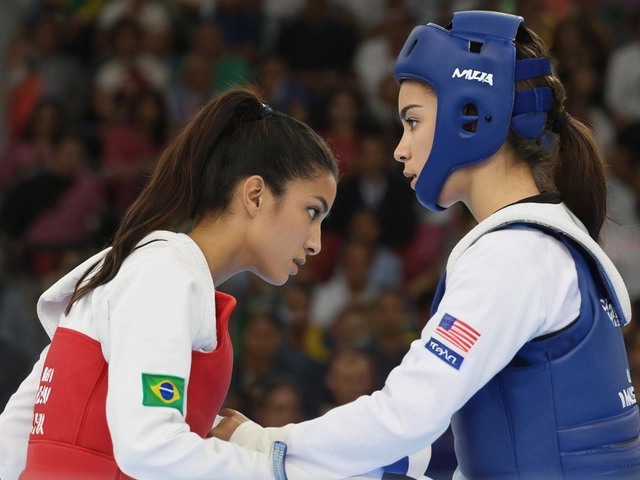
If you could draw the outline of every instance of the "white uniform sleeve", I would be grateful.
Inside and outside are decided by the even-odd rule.
[[[144,256],[142,261],[131,262],[123,267],[114,281],[108,294],[109,308],[109,379],[107,401],[107,419],[114,447],[115,458],[122,471],[135,478],[173,479],[178,478],[201,479],[223,478],[244,479],[274,479],[271,457],[267,454],[248,451],[235,445],[212,438],[204,440],[190,430],[181,413],[176,408],[143,406],[142,374],[171,375],[185,379],[185,393],[189,379],[192,345],[192,322],[203,323],[205,295],[214,295],[198,284],[197,279],[174,258],[161,261],[154,257]]]
[[[547,307],[550,296],[567,295],[564,283],[560,289],[556,279],[545,270],[549,264],[537,258],[541,251],[521,247],[521,240],[534,232],[506,231],[488,234],[465,252],[448,275],[446,292],[437,312],[426,325],[419,340],[414,341],[401,364],[391,372],[382,390],[330,411],[320,418],[279,428],[254,429],[249,426],[237,430],[231,440],[243,444],[247,442],[260,451],[267,449],[275,439],[288,443],[287,465],[303,469],[308,465],[326,465],[336,475],[325,479],[347,477],[392,463],[433,443],[448,427],[451,416],[497,373],[508,364],[522,345],[549,327]],[[477,339],[465,353],[436,331],[445,314],[462,321],[477,332]],[[562,254],[562,245],[550,237],[553,252]],[[443,346],[441,350],[429,348],[432,338]],[[563,261],[572,262],[568,250]],[[572,280],[567,285],[576,284],[574,267]],[[459,358],[453,363],[452,352]],[[297,480],[294,475],[289,475],[289,480]]]
[[[3,412],[0,416],[0,479],[5,480],[16,480],[25,467],[26,461],[28,441],[32,425],[34,402],[44,363],[49,347],[48,345],[43,351],[39,359],[35,364],[32,371],[22,383],[14,395],[12,395]]]

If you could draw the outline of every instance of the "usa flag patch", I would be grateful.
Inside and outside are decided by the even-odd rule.
[[[435,332],[445,339],[451,344],[465,352],[470,350],[481,335],[479,332],[461,320],[456,318],[449,314],[445,314],[438,325]]]

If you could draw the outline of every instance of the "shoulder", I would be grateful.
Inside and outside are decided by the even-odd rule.
[[[504,301],[509,298],[527,302],[544,312],[542,323],[538,325],[537,335],[548,333],[564,326],[578,316],[581,299],[575,262],[568,248],[556,238],[539,230],[533,229],[505,229],[488,233],[483,236],[462,255],[452,271],[452,283],[457,287],[467,288],[471,285],[480,292],[484,292],[485,298],[496,295]],[[449,278],[447,282],[447,290],[450,284]]]
[[[447,273],[447,291],[451,288],[472,288],[488,295],[500,290],[501,296],[510,295],[538,295],[546,299],[554,298],[558,295],[567,294],[569,290],[574,290],[577,284],[577,271],[571,254],[564,244],[552,236],[536,229],[505,229],[487,233],[480,237],[477,241],[461,254],[458,260]]]
[[[538,271],[551,270],[550,274],[559,269],[573,266],[574,264],[571,254],[562,242],[550,235],[534,228],[507,228],[484,234],[460,256],[458,264],[463,265],[470,263],[484,265],[488,269],[494,268],[510,270],[514,268]]]
[[[208,286],[213,291],[213,284],[203,254],[188,236],[167,231],[158,231],[150,234],[140,241],[133,252],[126,258],[116,279],[131,281],[131,277],[146,281],[151,285],[167,284],[186,287],[190,285],[197,286]]]

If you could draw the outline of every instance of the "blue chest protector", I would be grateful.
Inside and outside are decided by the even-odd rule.
[[[471,398],[452,418],[451,426],[455,437],[455,449],[460,471],[468,480],[485,479],[497,480],[518,479],[580,479],[596,477],[619,479],[640,479],[640,417],[629,375],[629,368],[622,335],[616,316],[608,301],[609,294],[593,260],[582,248],[559,232],[539,225],[519,223],[505,227],[539,229],[563,242],[569,250],[575,261],[582,300],[578,319],[568,327],[555,334],[535,339],[525,344],[510,363]],[[432,309],[433,316],[446,290],[444,277],[438,287]]]

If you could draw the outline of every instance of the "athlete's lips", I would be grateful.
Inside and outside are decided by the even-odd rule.
[[[298,273],[299,267],[305,264],[306,260],[303,258],[294,258],[292,262],[292,275],[296,275]]]
[[[415,190],[415,185],[417,181],[417,175],[407,171],[403,171],[403,175],[408,178],[411,178],[412,180],[410,186],[411,184],[411,188]]]

